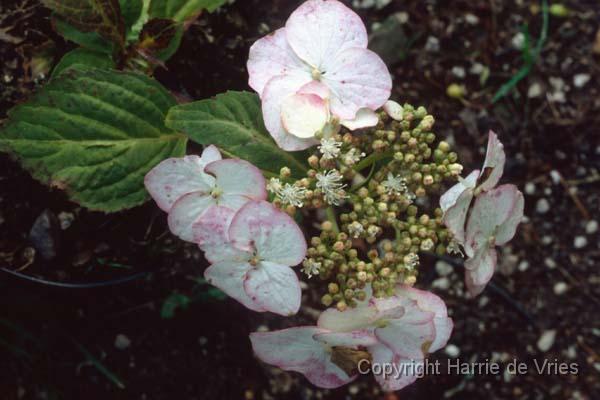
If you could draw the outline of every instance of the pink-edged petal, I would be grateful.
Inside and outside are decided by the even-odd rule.
[[[346,347],[355,348],[359,346],[364,347],[372,346],[378,344],[378,341],[371,330],[367,329],[362,329],[349,332],[328,332],[315,334],[314,339],[328,346],[333,347],[343,346]]]
[[[316,95],[325,100],[329,99],[330,93],[329,88],[321,82],[316,80],[313,80],[300,88],[297,93],[300,94],[311,94]]]
[[[224,261],[212,265],[204,271],[204,276],[207,282],[215,286],[220,289],[229,296],[241,303],[246,307],[255,311],[262,312],[267,311],[248,296],[244,288],[244,283],[247,277],[248,272],[253,268],[248,262]]]
[[[210,163],[214,161],[222,160],[222,156],[220,152],[217,147],[213,145],[208,145],[210,146],[205,147],[202,153],[201,160],[203,165],[205,166]]]
[[[215,176],[216,180],[215,184],[217,188],[223,191],[223,194],[232,195],[242,195],[251,199],[260,200],[265,200],[267,195],[266,188],[266,182],[260,170],[249,162],[239,159],[227,159],[216,161],[209,164],[205,167],[205,171]]]
[[[466,178],[462,179],[459,178],[459,182],[454,185],[443,194],[440,199],[440,207],[444,213],[451,207],[455,205],[458,200],[459,196],[466,190],[475,188],[477,179],[480,173],[478,169],[469,174]]]
[[[448,208],[444,213],[442,220],[444,224],[452,234],[454,238],[459,244],[464,245],[465,241],[465,224],[467,215],[473,196],[473,192],[470,188],[462,192],[454,205]]]
[[[223,194],[216,199],[217,204],[220,206],[226,207],[237,211],[243,206],[251,200],[249,197],[243,195],[233,194]]]
[[[344,385],[354,380],[356,376],[349,376],[330,360],[330,353],[324,345],[313,339],[314,335],[326,332],[316,327],[305,326],[292,328],[271,332],[255,332],[250,335],[253,349],[258,358],[264,362],[278,367],[287,371],[295,371],[303,374],[313,384],[322,388],[336,388]]]
[[[193,226],[200,216],[210,207],[216,204],[212,197],[201,192],[193,192],[185,195],[177,200],[173,205],[168,216],[168,225],[171,232],[183,240],[191,242],[194,242]]]
[[[403,107],[398,103],[394,101],[390,100],[388,100],[383,106],[384,111],[393,119],[397,121],[402,121],[403,119]]]
[[[386,345],[393,351],[395,355],[405,358],[416,359],[424,357],[435,338],[434,313],[420,309],[415,301],[406,298],[405,305],[405,315],[400,319],[390,319],[383,327],[375,328],[375,335],[382,343]]]
[[[379,121],[377,114],[372,110],[368,108],[362,108],[358,110],[355,118],[350,120],[343,120],[339,123],[344,126],[350,130],[354,130],[366,128],[375,126]]]
[[[204,167],[205,165],[200,157],[192,155],[181,158],[171,158],[164,160],[147,173],[144,180],[146,188],[159,207],[164,211],[168,212],[176,201],[184,195],[195,191],[204,192],[210,191],[211,187],[214,182],[214,178],[204,173]]]
[[[295,75],[304,76],[310,78],[311,74],[310,67],[299,59],[288,44],[284,28],[280,28],[274,32],[258,40],[251,46],[248,59],[247,66],[249,74],[249,84],[261,97],[265,86],[269,80],[277,76],[288,75]]]
[[[473,258],[469,258],[465,263],[465,281],[467,289],[471,297],[474,297],[480,294],[491,279],[495,270],[497,263],[497,253],[494,248],[486,247],[478,251]]]
[[[502,176],[506,158],[503,144],[499,141],[497,136],[494,132],[490,131],[488,137],[488,141],[485,160],[481,173],[482,177],[487,176],[484,181],[480,183],[479,188],[483,191],[487,191],[496,186]]]
[[[513,198],[513,207],[507,220],[501,225],[497,229],[495,237],[495,245],[502,245],[508,242],[514,237],[517,228],[523,219],[524,207],[524,198],[522,193],[513,185],[502,185],[496,189],[506,192],[506,196]]]
[[[254,248],[261,259],[283,265],[294,266],[300,263],[306,257],[307,245],[303,233],[291,217],[266,201],[251,201],[242,207],[234,218],[230,226],[229,235],[235,246],[241,249],[249,249]]]
[[[281,118],[284,129],[289,133],[301,139],[313,138],[317,132],[321,131],[329,119],[329,113],[328,106],[325,100],[314,94],[295,94],[284,99],[281,110]]]
[[[246,281],[244,283],[244,288],[248,296],[263,309],[284,316],[290,316],[296,314],[299,309],[301,301],[301,288],[297,277],[295,273],[290,267],[266,261],[262,261],[254,268],[249,271]]]
[[[317,324],[321,328],[337,332],[348,332],[362,329],[374,323],[378,318],[378,310],[374,306],[365,305],[347,309],[343,312],[333,308],[328,308],[320,314]]]
[[[221,261],[239,261],[251,259],[251,254],[240,250],[233,247],[229,240],[228,231],[231,222],[236,212],[230,208],[219,206],[211,206],[204,212],[192,226],[194,240],[205,253],[205,258],[211,263],[215,263]]]
[[[447,309],[443,300],[438,296],[430,292],[414,288],[407,285],[399,285],[396,289],[397,296],[406,297],[416,301],[419,308],[423,310],[433,312],[434,316],[433,322],[435,329],[435,337],[429,348],[429,353],[434,352],[444,347],[449,339],[453,328],[453,323],[451,319],[447,317]]]
[[[403,317],[405,313],[404,303],[396,296],[391,296],[387,298],[372,298],[369,303],[376,308],[377,312],[377,319],[398,319]]]
[[[390,365],[395,365],[395,369],[389,374],[382,373],[378,374],[373,373],[376,380],[384,391],[394,391],[399,390],[415,382],[417,378],[423,375],[424,363],[424,359],[408,359],[395,356],[389,348],[382,344],[368,348],[373,360],[373,364],[385,366]]]
[[[298,92],[298,90],[311,81],[311,78],[304,79],[294,76],[280,76],[272,79],[268,82],[263,92],[262,103],[262,109],[265,126],[267,130],[281,149],[288,151],[292,151],[303,150],[312,146],[319,142],[314,138],[304,139],[299,138],[286,131],[282,122],[282,109],[283,101],[288,97]]]
[[[322,0],[310,0],[305,2],[292,13],[286,23],[285,29],[288,43],[301,60],[322,71],[328,71],[332,60],[338,53],[350,48],[366,48],[368,41],[366,29],[360,17],[353,11],[338,1]]]
[[[338,54],[330,67],[322,78],[322,82],[328,86],[331,92],[330,105],[330,110],[332,114],[337,116],[342,120],[354,119],[359,109],[364,108],[375,110],[384,105],[390,96],[392,84],[391,77],[385,64],[379,56],[370,50],[358,48],[350,48]]]
[[[487,245],[491,239],[497,244],[496,235],[500,234],[500,244],[504,243],[512,238],[522,218],[523,206],[523,196],[514,185],[502,185],[477,196],[467,222],[466,229],[466,236],[465,249],[470,258],[480,247]]]

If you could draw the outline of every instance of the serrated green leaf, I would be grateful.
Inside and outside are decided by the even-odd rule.
[[[119,47],[123,47],[125,38],[125,28],[118,0],[42,0],[42,3],[52,10],[71,25],[82,32],[96,32],[106,39],[114,43]]]
[[[260,101],[256,93],[229,91],[218,95],[213,99],[203,100],[174,107],[169,112],[166,119],[166,126],[185,133],[193,140],[204,145],[214,144],[228,155],[247,160],[269,174],[278,175],[281,167],[286,166],[290,168],[294,177],[301,177],[305,175],[308,167],[300,160],[306,160],[306,152],[287,152],[279,148],[266,130],[262,117]]]
[[[55,30],[66,39],[75,43],[85,48],[90,50],[107,54],[112,54],[114,50],[114,44],[101,36],[95,32],[82,32],[58,17],[54,17],[52,20],[53,24]]]
[[[106,54],[89,50],[82,48],[77,48],[65,54],[54,68],[51,76],[54,77],[58,76],[61,72],[70,67],[77,64],[92,67],[104,69],[111,69],[115,67],[113,60]]]
[[[227,0],[151,0],[149,12],[151,18],[167,18],[175,20],[177,22],[182,22],[197,15],[203,10],[211,12],[224,4]]]
[[[28,102],[18,106],[10,111],[7,124],[0,132],[0,147],[14,153],[24,166],[35,178],[52,186],[66,190],[71,199],[90,209],[106,211],[117,211],[138,205],[147,200],[148,196],[143,184],[144,175],[158,163],[168,157],[181,156],[185,153],[186,138],[164,126],[164,118],[168,109],[175,105],[175,100],[159,83],[148,77],[134,73],[85,68],[75,65],[59,74]]]

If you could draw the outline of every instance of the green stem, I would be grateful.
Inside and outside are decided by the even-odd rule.
[[[360,171],[373,164],[378,161],[388,157],[392,157],[394,153],[392,152],[394,151],[386,151],[388,152],[378,153],[373,153],[371,154],[355,165],[353,169],[356,171]]]
[[[326,213],[328,221],[332,223],[333,231],[337,234],[339,234],[339,227],[337,223],[337,220],[335,212],[332,206],[330,206],[326,208]]]

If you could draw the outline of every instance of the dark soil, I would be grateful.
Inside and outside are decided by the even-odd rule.
[[[493,94],[523,66],[522,53],[511,44],[526,23],[534,43],[541,31],[542,15],[532,2],[491,0],[435,1],[394,1],[380,10],[372,8],[358,10],[370,28],[390,18],[391,33],[378,40],[395,80],[394,99],[424,106],[435,116],[437,133],[457,144],[467,171],[480,166],[488,128],[497,131],[509,157],[503,181],[516,183],[525,194],[527,219],[510,245],[501,250],[500,267],[493,284],[475,301],[464,298],[460,267],[442,277],[440,262],[426,257],[418,286],[431,287],[446,300],[455,324],[450,348],[433,355],[444,364],[458,348],[461,362],[491,360],[505,364],[513,359],[529,364],[529,373],[521,375],[452,374],[426,377],[397,394],[388,394],[386,398],[600,399],[600,235],[591,221],[600,219],[600,32],[600,6],[596,1],[576,0],[563,2],[572,11],[568,17],[551,16],[547,40],[533,70],[505,98],[492,105]],[[265,366],[253,357],[247,334],[260,327],[272,329],[314,321],[317,294],[306,289],[305,308],[293,320],[249,312],[235,301],[215,299],[198,280],[206,264],[198,250],[173,238],[167,231],[165,215],[150,203],[126,212],[108,215],[87,211],[68,201],[64,194],[38,183],[6,155],[0,155],[0,266],[48,281],[77,285],[131,279],[125,283],[99,287],[57,287],[0,273],[0,399],[304,399],[385,398],[371,377],[362,377],[347,387],[332,391],[317,390],[299,375]],[[281,26],[299,1],[238,0],[215,14],[203,16],[188,30],[178,53],[156,77],[175,93],[196,100],[230,89],[248,89],[245,63],[249,46],[260,36]],[[48,11],[32,0],[2,1],[0,12],[0,117],[44,82],[51,65],[72,47],[52,31]],[[41,241],[56,257],[47,262],[28,233],[43,212],[51,227]],[[175,291],[197,300],[168,320],[160,317],[164,301]],[[533,359],[577,363],[578,374],[538,374]],[[538,349],[538,339],[548,330],[556,330],[556,339],[547,352]],[[462,100],[447,97],[446,89],[452,82],[467,87]],[[481,76],[478,65],[489,67],[489,77]],[[386,42],[403,45],[386,50]],[[131,342],[124,349],[122,334]]]

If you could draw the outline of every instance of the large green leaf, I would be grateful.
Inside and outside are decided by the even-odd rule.
[[[77,48],[65,54],[54,68],[52,72],[52,77],[59,75],[64,70],[76,64],[84,65],[98,68],[111,69],[115,67],[113,60],[106,54],[93,51],[82,48]]]
[[[230,91],[218,95],[213,99],[203,100],[174,107],[169,112],[166,119],[166,126],[184,132],[193,140],[204,145],[213,144],[217,146],[228,155],[238,157],[249,161],[269,174],[278,174],[281,167],[286,166],[290,168],[294,177],[303,177],[308,167],[300,160],[306,159],[305,152],[295,153],[287,152],[279,148],[267,132],[264,126],[259,99],[257,95],[247,92]]]
[[[96,32],[105,38],[123,48],[125,37],[125,27],[118,0],[42,0],[43,3],[71,25],[82,32]]]
[[[0,132],[0,147],[14,153],[29,172],[36,178],[52,186],[66,190],[71,199],[93,210],[115,211],[136,206],[148,198],[143,182],[144,175],[158,163],[168,157],[181,156],[185,153],[186,138],[164,126],[164,119],[168,109],[175,105],[175,100],[160,84],[150,78],[139,74],[97,69],[76,65],[65,70],[57,76],[29,101],[11,110],[7,124]]]
[[[150,4],[149,13],[151,18],[167,18],[175,20],[177,22],[182,22],[198,14],[203,10],[211,12],[225,3],[226,3],[226,0],[150,0]]]
[[[55,30],[65,38],[87,49],[111,55],[114,51],[115,45],[101,36],[101,35],[96,32],[84,32],[76,28],[67,22],[58,17],[55,16],[52,20]]]

